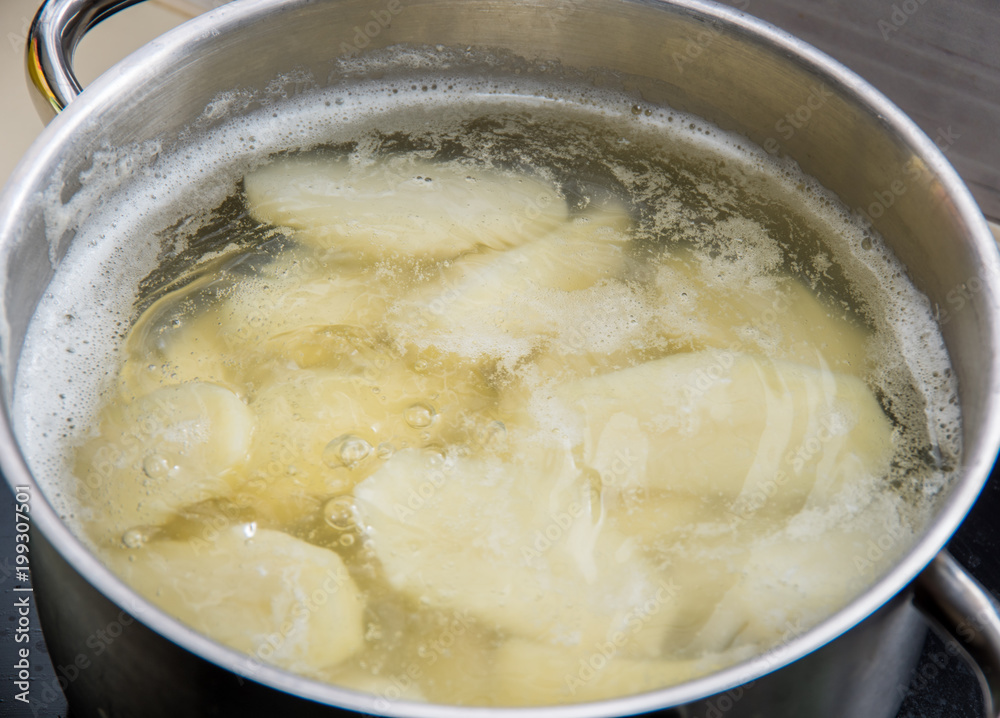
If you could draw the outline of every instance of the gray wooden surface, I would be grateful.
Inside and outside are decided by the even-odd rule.
[[[1000,221],[1000,0],[731,0],[727,4],[741,8],[809,42],[857,72],[904,110],[932,138],[945,131],[956,138],[946,154],[966,181],[987,217]]]

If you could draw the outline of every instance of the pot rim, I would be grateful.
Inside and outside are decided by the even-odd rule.
[[[386,699],[334,686],[265,664],[197,633],[141,597],[106,568],[61,519],[30,472],[12,431],[7,403],[0,417],[0,464],[10,486],[28,486],[32,492],[32,520],[61,556],[101,593],[158,633],[198,656],[247,679],[318,702],[379,715],[428,718],[470,716],[573,718],[639,713],[689,703],[749,683],[807,655],[854,627],[905,588],[945,545],[969,510],[987,481],[1000,441],[1000,410],[985,419],[977,452],[963,456],[963,469],[931,525],[895,566],[846,607],[817,625],[754,658],[693,681],[645,693],[589,703],[527,708],[474,708]],[[737,10],[705,0],[621,0],[625,3],[644,5],[720,23],[809,70],[835,90],[882,119],[887,130],[893,132],[925,162],[942,185],[966,229],[970,244],[988,281],[980,300],[1000,308],[1000,256],[986,222],[965,184],[935,144],[914,122],[865,80],[824,53],[767,22]],[[10,244],[19,232],[20,209],[28,206],[41,172],[88,122],[88,116],[98,108],[113,106],[122,89],[151,79],[150,68],[171,64],[181,47],[186,52],[237,30],[250,19],[309,0],[238,0],[191,19],[136,51],[103,74],[44,129],[9,179],[0,200],[0,255],[10,255]],[[1000,396],[1000,377],[991,375],[986,393],[995,399]],[[988,340],[994,356],[1000,354],[1000,338],[992,326]],[[9,329],[2,329],[5,366],[10,367]],[[4,393],[9,401],[14,380],[10,376]]]

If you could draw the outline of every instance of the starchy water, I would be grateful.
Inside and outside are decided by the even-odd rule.
[[[534,81],[475,83],[444,75],[423,75],[418,82],[389,80],[308,95],[223,126],[183,157],[155,164],[136,185],[156,200],[141,212],[126,200],[106,202],[110,220],[78,241],[35,316],[17,379],[18,432],[34,469],[73,527],[136,589],[195,628],[265,663],[379,696],[467,705],[538,705],[595,700],[674,684],[753,657],[822,621],[868,587],[917,537],[960,456],[955,380],[926,303],[882,242],[813,181],[746,142],[688,116],[607,92],[547,86]]]

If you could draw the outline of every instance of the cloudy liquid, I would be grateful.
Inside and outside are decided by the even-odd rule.
[[[298,100],[299,106],[230,124],[199,148],[221,168],[210,184],[178,159],[145,179],[157,198],[142,216],[119,216],[76,246],[36,314],[21,361],[16,399],[19,433],[34,470],[80,534],[148,598],[253,658],[390,700],[407,699],[470,705],[534,705],[592,700],[662,687],[744,660],[809,628],[858,595],[908,547],[957,463],[960,451],[955,386],[941,339],[923,301],[886,248],[816,183],[736,138],[682,114],[591,91],[569,92],[532,84],[484,85],[443,76],[362,86]],[[243,145],[260,161],[271,155],[329,188],[328,166],[373,188],[371,201],[401,225],[380,236],[371,222],[318,230],[271,196],[280,187],[231,148]],[[457,216],[412,228],[413,214],[378,196],[379,177],[392,186],[428,182],[427,214],[447,187],[489,186],[487,197],[507,207],[475,240],[476,218]],[[258,605],[228,611],[235,626],[218,626],[217,606],[242,604],[208,577],[233,569],[220,559],[249,542],[246,570],[273,576]],[[267,625],[267,612],[285,600],[311,616],[301,633]],[[318,615],[352,625],[325,638],[335,652],[310,644],[308,623]],[[211,201],[186,217],[171,207],[192,185]],[[338,577],[310,603],[307,572]],[[746,457],[727,459],[740,439],[731,427],[750,427]],[[289,577],[279,556],[300,556],[303,574]],[[114,248],[149,230],[131,254]],[[732,402],[716,425],[711,401]],[[761,421],[738,413],[749,396]],[[193,598],[185,580],[208,591]]]

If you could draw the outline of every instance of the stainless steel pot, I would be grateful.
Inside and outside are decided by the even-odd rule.
[[[29,43],[29,74],[42,92],[42,111],[65,110],[48,126],[13,175],[0,201],[3,411],[0,433],[0,464],[11,486],[27,486],[32,496],[31,564],[39,609],[54,664],[77,669],[61,671],[74,715],[126,716],[331,715],[341,709],[393,716],[542,716],[546,718],[627,715],[658,709],[675,718],[727,716],[892,718],[898,708],[930,619],[970,659],[983,684],[989,716],[1000,712],[1000,619],[995,602],[941,549],[968,511],[987,478],[1000,442],[1000,378],[994,358],[1000,351],[1000,259],[986,224],[965,187],[931,140],[877,91],[828,57],[771,26],[729,8],[692,0],[240,0],[186,23],[131,56],[82,93],[68,65],[73,48],[92,23],[139,0],[49,0],[36,18]],[[184,627],[139,597],[104,568],[60,520],[30,472],[9,426],[16,367],[29,319],[73,239],[47,237],[42,192],[88,167],[95,149],[158,138],[166,152],[183,144],[182,135],[220,90],[236,87],[260,91],[280,73],[305,68],[321,84],[338,82],[335,56],[399,43],[502,49],[529,60],[552,60],[605,81],[611,77],[636,96],[689,111],[790,157],[853,208],[866,212],[934,306],[945,306],[948,293],[978,277],[983,284],[942,328],[959,379],[965,453],[960,480],[941,498],[936,519],[893,569],[837,615],[755,659],[687,684],[606,702],[539,709],[471,709],[388,701],[308,680],[252,661]],[[803,109],[813,87],[821,85],[830,93],[822,112],[811,113],[807,131],[779,132],[782,119]]]

